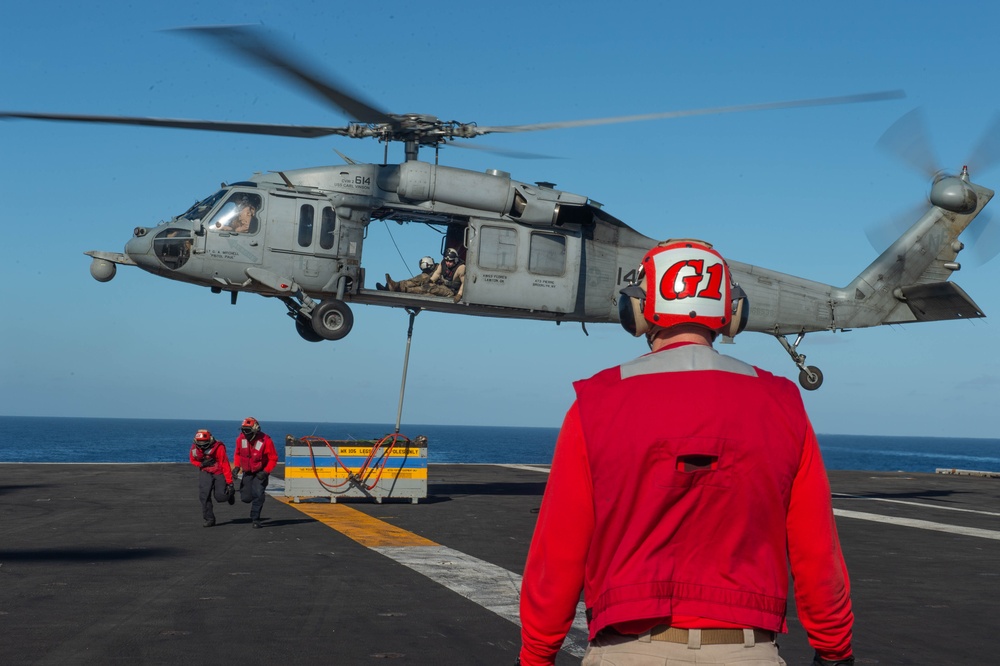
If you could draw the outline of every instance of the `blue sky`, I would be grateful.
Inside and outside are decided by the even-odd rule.
[[[165,28],[255,23],[378,106],[394,113],[415,112],[484,125],[522,124],[904,89],[908,98],[879,103],[701,117],[479,138],[486,146],[558,156],[552,160],[519,160],[479,151],[445,149],[441,163],[474,170],[500,169],[525,182],[545,181],[602,202],[609,211],[651,237],[703,237],[732,258],[843,287],[875,257],[864,229],[912,210],[925,198],[930,184],[874,147],[892,122],[918,105],[924,109],[941,168],[958,170],[1000,106],[995,32],[1000,12],[993,2],[969,2],[943,12],[940,3],[553,2],[437,3],[226,2],[112,3],[20,2],[4,9],[0,29],[0,109],[189,118],[270,123],[341,125],[348,119],[269,74]],[[264,171],[340,163],[334,148],[359,161],[381,162],[382,145],[343,138],[305,140],[160,129],[14,121],[0,123],[0,214],[6,238],[0,248],[0,414],[100,416],[318,421],[391,422],[395,419],[408,318],[403,310],[356,306],[354,331],[342,342],[302,342],[278,301],[243,294],[234,308],[226,296],[125,268],[107,285],[92,280],[86,250],[121,251],[135,225],[155,225],[227,183]],[[825,385],[804,398],[819,433],[996,437],[1000,260],[976,267],[965,254],[956,281],[978,302],[989,318],[809,335],[799,349],[826,374]],[[572,398],[571,382],[642,353],[645,346],[613,325],[557,325],[422,313],[415,322],[403,423],[558,425]],[[369,275],[404,275],[439,239],[375,222],[363,255]],[[773,337],[749,333],[721,350],[794,380],[798,372]],[[971,175],[987,188],[1000,185],[1000,168]]]

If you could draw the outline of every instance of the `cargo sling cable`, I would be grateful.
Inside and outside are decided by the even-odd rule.
[[[367,490],[372,490],[380,481],[393,449],[397,443],[402,442],[405,448],[409,449],[411,439],[396,432],[382,437],[372,447],[362,465],[354,472],[341,460],[337,450],[329,441],[324,438],[316,436],[307,436],[300,439],[308,446],[313,474],[322,487],[331,492],[351,482],[363,487]],[[333,456],[337,464],[347,475],[343,482],[337,483],[327,483],[320,477],[313,450],[314,444],[324,444]],[[375,473],[375,478],[370,485],[366,482],[372,477]]]

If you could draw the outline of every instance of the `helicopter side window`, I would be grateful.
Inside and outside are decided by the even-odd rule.
[[[566,263],[566,240],[564,236],[553,234],[536,233],[532,232],[530,240],[529,263],[528,268],[530,272],[543,275],[554,276],[561,276],[565,273]]]
[[[259,221],[258,214],[261,210],[261,197],[256,194],[238,192],[231,195],[224,205],[214,215],[208,225],[209,230],[219,232],[255,234],[259,229]]]
[[[320,244],[322,249],[328,250],[333,248],[335,239],[335,229],[336,217],[334,209],[328,206],[323,208],[321,221]]]
[[[479,267],[492,270],[498,269],[505,270],[515,270],[517,266],[516,258],[517,254],[517,235],[516,230],[508,228],[489,226],[483,226],[480,231],[480,239],[478,259]]]
[[[309,247],[312,243],[314,224],[314,209],[312,205],[304,204],[300,206],[297,241],[299,246],[304,247]]]

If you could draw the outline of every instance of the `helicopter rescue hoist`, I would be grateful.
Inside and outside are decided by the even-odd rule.
[[[559,190],[550,182],[525,183],[496,168],[480,172],[438,165],[439,150],[484,135],[652,120],[696,114],[770,110],[899,99],[899,91],[586,120],[500,126],[444,121],[426,114],[390,114],[344,89],[285,51],[277,50],[263,31],[243,26],[183,29],[183,33],[212,41],[257,65],[266,65],[353,119],[347,126],[311,126],[26,112],[0,112],[0,118],[137,125],[306,138],[334,136],[375,139],[386,144],[386,164],[363,164],[344,157],[345,164],[271,172],[227,185],[156,227],[136,227],[123,252],[90,251],[92,276],[103,282],[113,279],[118,265],[136,266],[155,275],[230,293],[233,304],[241,291],[280,299],[300,336],[307,341],[341,340],[354,326],[353,303],[469,315],[563,322],[617,323],[619,291],[634,281],[643,254],[665,237],[706,236],[657,219],[663,233],[657,239],[640,233],[586,196]],[[751,305],[745,330],[774,335],[800,371],[799,383],[808,390],[819,388],[824,375],[797,350],[807,333],[845,331],[882,325],[983,317],[981,309],[950,277],[960,269],[961,235],[989,202],[995,192],[972,182],[967,168],[952,176],[934,169],[928,206],[916,221],[842,288],[729,259],[731,271]],[[467,267],[460,299],[380,290],[366,280],[363,248],[372,220],[439,231],[444,247],[454,247]],[[401,164],[388,163],[388,143],[403,143],[405,159]],[[435,149],[434,164],[417,159],[421,147]]]

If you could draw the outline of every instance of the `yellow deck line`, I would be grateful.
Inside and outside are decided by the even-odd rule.
[[[291,499],[278,496],[277,499],[341,533],[362,545],[370,548],[402,546],[438,546],[439,544],[413,533],[375,518],[342,504],[309,502],[295,504]]]

